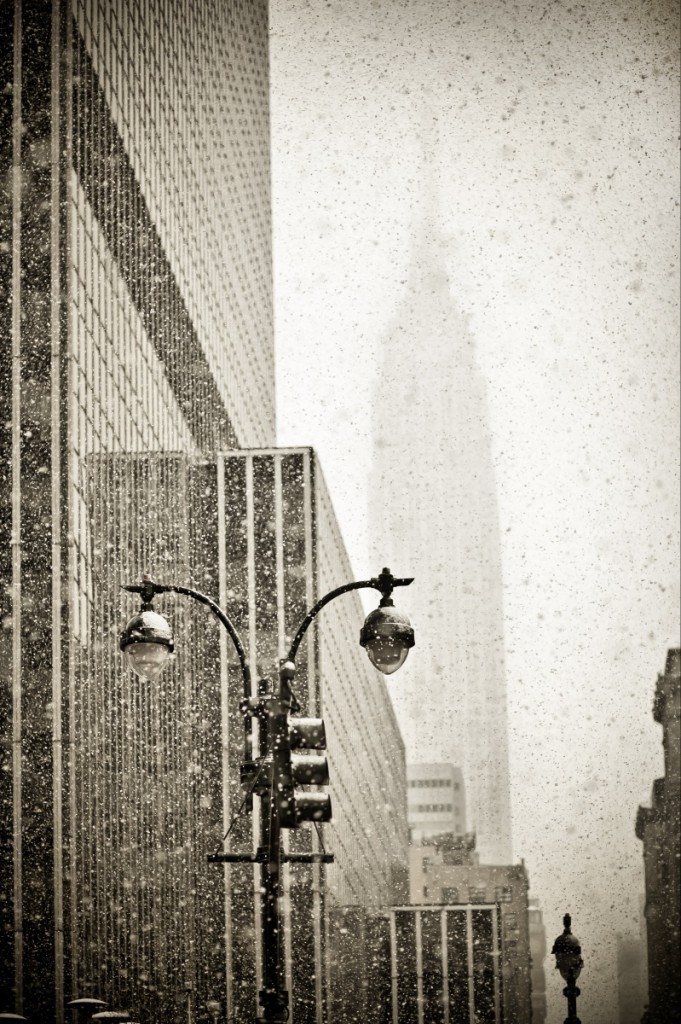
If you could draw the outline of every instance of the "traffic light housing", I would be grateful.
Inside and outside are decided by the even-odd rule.
[[[328,762],[325,755],[318,752],[326,749],[325,725],[322,719],[293,717],[288,719],[285,739],[280,745],[281,754],[279,771],[275,781],[275,788],[280,828],[294,828],[306,821],[321,823],[330,821],[332,816],[331,799],[328,793],[299,790],[297,786],[324,786],[329,784]]]

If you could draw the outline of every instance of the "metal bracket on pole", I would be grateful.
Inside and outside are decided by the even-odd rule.
[[[236,853],[229,852],[217,854],[207,855],[207,863],[262,863],[266,860],[259,850],[256,854]]]
[[[269,858],[266,850],[260,849],[254,853],[236,853],[226,852],[207,856],[207,863],[266,863]],[[321,864],[335,863],[335,855],[331,853],[289,853],[281,851],[281,861],[286,863]]]
[[[282,852],[282,861],[290,863],[304,863],[308,864],[319,863],[335,863],[335,855],[332,853],[292,853]]]

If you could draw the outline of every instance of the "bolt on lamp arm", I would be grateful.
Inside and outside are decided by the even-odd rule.
[[[157,583],[144,576],[142,583],[138,584],[125,585],[121,588],[132,593],[139,593],[144,604],[150,605],[154,596],[163,593],[176,593],[187,596],[208,607],[228,633],[234,645],[239,659],[243,681],[244,699],[249,699],[251,695],[251,675],[244,646],[236,629],[224,611],[210,597],[188,587],[177,585],[167,585]]]
[[[380,591],[384,599],[389,599],[394,587],[407,586],[413,582],[413,578],[394,578],[388,569],[384,569],[379,576],[363,581],[358,581],[345,584],[336,588],[325,595],[308,611],[299,628],[291,644],[286,661],[294,663],[298,648],[308,628],[321,609],[337,597],[350,591],[366,588],[372,588]]]

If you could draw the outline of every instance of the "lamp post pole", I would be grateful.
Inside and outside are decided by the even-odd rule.
[[[264,695],[261,703],[265,718],[260,720],[261,743],[259,752],[266,748],[271,758],[271,780],[260,792],[260,845],[256,854],[260,859],[262,903],[261,912],[261,932],[263,955],[263,986],[259,994],[259,1001],[263,1011],[263,1022],[277,1022],[289,1020],[288,997],[283,978],[283,958],[281,954],[282,927],[280,910],[282,853],[281,846],[281,828],[276,799],[277,784],[285,767],[282,748],[286,730],[286,720],[291,707],[290,686],[285,686],[281,668],[277,684],[272,693]],[[218,861],[222,855],[216,855]]]
[[[580,994],[581,990],[577,987],[574,973],[572,970],[568,972],[567,984],[562,993],[566,996],[568,1005],[568,1015],[565,1024],[580,1024],[580,1020],[577,1016],[577,998]]]
[[[360,633],[360,644],[365,647],[372,663],[386,675],[400,668],[414,642],[413,631],[406,617],[393,608],[392,589],[411,584],[413,578],[396,578],[385,568],[378,577],[342,585],[326,594],[307,612],[294,637],[286,659],[280,663],[275,684],[263,679],[258,686],[266,691],[254,696],[246,651],[237,630],[223,610],[212,599],[188,587],[155,583],[146,575],[140,584],[127,585],[122,589],[141,595],[142,608],[121,633],[120,648],[127,654],[131,667],[141,678],[156,679],[175,645],[168,622],[152,608],[153,597],[170,592],[185,595],[207,606],[229,634],[238,655],[242,673],[245,759],[242,769],[242,784],[260,796],[259,845],[255,853],[224,853],[208,856],[208,862],[259,863],[261,872],[261,929],[263,956],[263,986],[258,995],[262,1013],[255,1024],[282,1024],[289,1019],[289,995],[285,985],[280,903],[282,862],[327,863],[334,861],[332,853],[282,853],[281,827],[296,827],[299,820],[330,820],[330,798],[315,812],[297,817],[293,792],[294,770],[292,766],[289,714],[300,709],[292,689],[297,651],[306,631],[324,606],[348,591],[366,588],[377,589],[382,595],[379,607],[368,615]],[[258,758],[253,758],[253,719],[257,724]],[[307,742],[299,745],[324,747],[325,743]],[[319,722],[323,733],[321,720],[302,720],[308,723]]]
[[[577,1015],[577,998],[580,994],[580,990],[577,986],[576,982],[583,966],[583,960],[581,956],[581,946],[578,939],[571,933],[571,914],[566,914],[563,919],[564,929],[563,933],[555,939],[552,951],[556,959],[556,966],[566,983],[563,993],[567,1000],[568,1006],[568,1015],[563,1024],[581,1024],[580,1020]]]

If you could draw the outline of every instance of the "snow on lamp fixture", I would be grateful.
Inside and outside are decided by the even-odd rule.
[[[386,589],[377,609],[368,614],[360,633],[360,645],[366,649],[369,659],[376,668],[385,675],[390,675],[399,669],[406,661],[410,648],[414,646],[414,631],[407,616],[395,609],[390,593]],[[385,568],[382,575],[390,572]]]
[[[141,610],[129,620],[120,636],[120,648],[133,672],[142,679],[155,681],[167,663],[173,657],[174,643],[172,631],[166,619],[154,610],[150,600],[144,600],[144,596]]]

